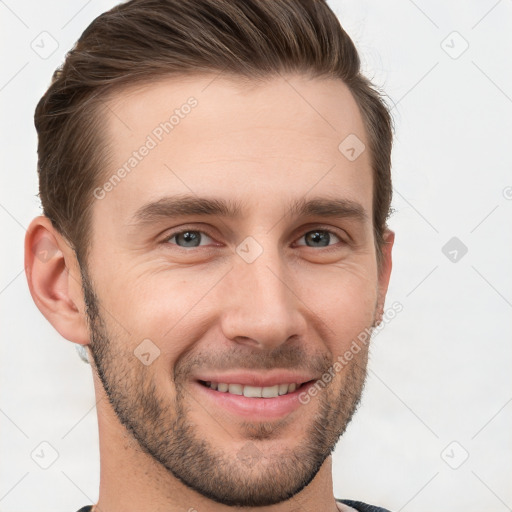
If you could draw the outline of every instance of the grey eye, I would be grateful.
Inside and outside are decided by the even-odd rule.
[[[168,242],[175,240],[174,244],[184,248],[191,247],[197,247],[204,244],[200,243],[205,239],[207,240],[211,238],[201,231],[187,230],[175,234],[168,238]]]
[[[329,246],[332,238],[333,237],[339,241],[339,237],[333,233],[327,230],[315,230],[307,232],[302,238],[306,239],[306,244],[298,244],[301,245],[306,245],[310,247],[324,247]]]

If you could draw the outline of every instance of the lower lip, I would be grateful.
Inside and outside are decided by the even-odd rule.
[[[251,398],[226,392],[216,391],[196,381],[192,384],[197,388],[197,392],[204,396],[215,404],[232,413],[247,418],[264,420],[280,418],[289,414],[296,410],[302,405],[299,399],[299,395],[307,390],[314,383],[311,381],[303,384],[293,392],[273,398]]]

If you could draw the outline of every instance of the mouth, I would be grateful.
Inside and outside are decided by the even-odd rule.
[[[206,401],[207,409],[216,414],[223,412],[238,419],[253,421],[265,421],[282,418],[294,412],[302,405],[298,397],[315,383],[315,379],[290,375],[266,379],[255,377],[250,378],[242,376],[230,378],[219,376],[217,380],[198,379],[192,382],[197,396],[202,400]]]
[[[302,389],[305,386],[313,381],[286,383],[281,383],[270,386],[258,386],[246,385],[238,383],[229,383],[210,381],[206,381],[198,380],[199,383],[208,388],[222,393],[226,393],[234,395],[243,396],[247,398],[273,398],[290,394]]]

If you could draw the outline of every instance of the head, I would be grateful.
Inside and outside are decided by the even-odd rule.
[[[365,344],[340,371],[332,368],[362,331],[375,325],[382,313],[390,274],[393,234],[386,226],[391,200],[391,119],[379,93],[361,73],[357,50],[326,3],[319,0],[232,1],[228,0],[142,0],[123,3],[93,21],[68,55],[36,109],[40,188],[44,217],[35,218],[27,234],[27,275],[35,303],[64,337],[88,348],[94,369],[118,424],[132,436],[139,450],[188,487],[213,500],[230,505],[253,506],[277,503],[296,494],[314,479],[357,409],[365,379],[368,349]],[[297,399],[327,373],[332,376],[307,404]],[[51,258],[36,257],[44,246],[52,247]],[[239,397],[239,392],[269,394],[260,398]]]

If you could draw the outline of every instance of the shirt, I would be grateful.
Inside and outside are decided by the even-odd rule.
[[[336,499],[335,501],[349,506],[353,508],[359,512],[390,512],[389,510],[379,507],[367,504],[359,501],[347,500]]]
[[[370,505],[362,502],[350,500],[346,500],[336,499],[337,502],[347,505],[353,508],[359,512],[389,512],[388,510],[383,508]],[[84,506],[77,512],[90,512],[92,508],[92,504],[88,506]]]

